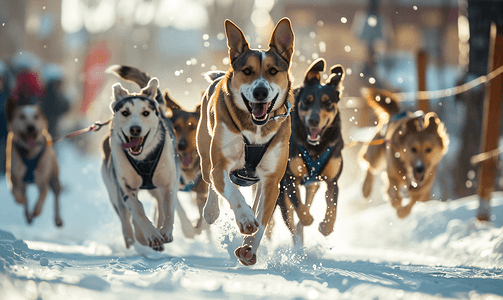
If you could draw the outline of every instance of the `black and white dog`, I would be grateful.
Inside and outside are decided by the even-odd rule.
[[[113,116],[110,134],[105,139],[103,143],[103,150],[102,175],[112,203],[121,221],[126,247],[130,247],[136,239],[139,243],[160,251],[164,249],[163,244],[171,242],[173,238],[174,209],[177,202],[177,193],[180,180],[179,162],[176,156],[174,135],[170,121],[163,114],[166,108],[165,102],[159,97],[158,84],[157,78],[152,78],[139,94],[130,93],[118,83],[113,86],[113,96],[110,106]],[[142,203],[138,200],[138,193],[140,189],[147,189],[157,201],[158,206],[154,226],[145,214]],[[133,228],[130,221],[131,217],[135,229],[133,235]]]

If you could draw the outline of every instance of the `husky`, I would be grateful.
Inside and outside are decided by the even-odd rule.
[[[425,114],[421,111],[413,112],[406,111],[400,113],[398,102],[389,91],[370,88],[364,88],[362,93],[367,102],[378,115],[378,128],[381,128],[374,138],[372,144],[362,148],[361,158],[368,168],[362,189],[365,199],[370,196],[375,176],[382,171],[386,171],[389,182],[387,192],[392,205],[395,209],[399,218],[404,218],[410,214],[412,208],[417,201],[430,201],[430,192],[435,179],[439,162],[448,150],[449,138],[444,125],[434,112],[429,112]],[[402,200],[403,196],[410,196],[410,201],[407,205],[403,205]]]
[[[176,143],[177,153],[180,158],[181,172],[179,192],[196,192],[196,201],[199,211],[199,217],[194,227],[191,222],[187,217],[181,205],[177,205],[177,212],[180,218],[182,225],[182,231],[186,237],[192,238],[208,226],[204,221],[203,213],[203,209],[208,193],[208,184],[202,180],[202,177],[196,143],[196,132],[197,126],[200,116],[200,104],[196,107],[195,111],[189,111],[182,108],[170,95],[166,88],[163,95],[167,108],[166,114],[169,118],[172,124],[176,139]],[[130,66],[113,65],[108,68],[106,72],[112,73],[121,78],[135,83],[142,88],[146,86],[151,76],[137,68]]]
[[[136,239],[139,243],[158,251],[164,251],[163,243],[170,243],[173,239],[174,208],[177,202],[177,192],[180,179],[179,163],[176,156],[174,136],[170,122],[164,115],[166,104],[158,95],[158,78],[152,78],[140,93],[130,93],[119,83],[112,85],[113,95],[110,107],[113,114],[110,132],[103,142],[102,176],[108,191],[111,202],[121,221],[126,247],[130,247]],[[145,214],[143,206],[138,197],[139,189],[146,189],[157,201],[157,207],[154,226]],[[134,235],[131,220],[134,226]]]

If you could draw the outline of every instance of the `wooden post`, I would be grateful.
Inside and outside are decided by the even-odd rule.
[[[426,91],[426,72],[427,58],[427,54],[425,50],[421,50],[418,52],[416,64],[417,65],[418,87],[418,91]],[[428,99],[423,99],[425,100],[418,100],[418,110],[422,110],[426,114],[429,110],[429,106]]]
[[[486,83],[484,103],[483,130],[482,134],[481,149],[483,153],[498,148],[498,142],[501,102],[503,91],[503,76],[499,75],[492,80]],[[497,162],[498,156],[482,162],[479,168],[479,183],[478,187],[479,203],[477,214],[478,221],[490,221],[490,202],[491,194],[494,189],[494,183],[497,172]],[[488,69],[488,73],[498,68],[503,65],[503,26],[494,23],[491,25]]]

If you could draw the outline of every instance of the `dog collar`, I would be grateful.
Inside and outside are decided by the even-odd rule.
[[[287,111],[285,114],[275,116],[274,118],[273,116],[274,121],[279,122],[283,122],[279,120],[283,117],[286,118],[290,115],[292,107],[292,106],[288,100],[286,100],[286,104],[285,104]]]

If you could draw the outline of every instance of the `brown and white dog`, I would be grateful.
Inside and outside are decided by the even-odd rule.
[[[6,147],[6,176],[9,187],[17,203],[23,205],[26,219],[29,225],[35,217],[39,216],[42,211],[49,189],[53,190],[55,201],[55,223],[59,228],[63,223],[60,215],[59,196],[61,189],[59,178],[59,171],[55,153],[52,144],[52,139],[48,131],[48,122],[38,102],[37,94],[42,94],[36,91],[38,87],[29,87],[38,81],[34,73],[28,73],[18,76],[18,87],[7,100],[6,109],[8,132]],[[36,205],[31,213],[29,209],[26,192],[27,184],[36,184],[39,190],[39,195]]]
[[[148,246],[157,251],[161,251],[165,248],[162,244],[171,242],[173,238],[174,209],[177,202],[177,192],[180,178],[179,163],[176,154],[174,136],[170,122],[162,113],[166,108],[163,100],[157,98],[158,90],[158,78],[152,78],[139,94],[130,93],[118,83],[113,86],[113,95],[110,107],[113,113],[110,133],[103,142],[102,176],[108,191],[110,199],[120,219],[127,249],[134,243],[135,239],[141,244]],[[147,189],[157,201],[157,207],[154,226],[145,214],[142,203],[138,200],[138,193],[140,189]],[[131,223],[131,218],[135,228],[134,233]]]
[[[367,199],[371,192],[375,176],[385,169],[389,180],[387,192],[392,205],[396,210],[399,218],[403,218],[409,215],[414,204],[418,201],[430,201],[430,192],[435,179],[439,162],[448,150],[449,138],[444,125],[434,112],[424,114],[420,111],[399,113],[398,102],[389,91],[370,88],[364,88],[362,93],[367,102],[378,115],[380,130],[373,139],[375,145],[369,145],[362,148],[361,157],[369,166],[363,186],[363,194]],[[410,202],[406,205],[401,204],[404,195],[410,197]]]
[[[171,121],[176,138],[176,142],[177,152],[180,158],[181,171],[180,184],[180,191],[187,192],[192,191],[196,193],[196,200],[199,211],[199,217],[194,229],[181,206],[177,204],[177,210],[182,226],[182,230],[185,236],[191,238],[200,233],[204,226],[203,219],[203,209],[208,193],[208,184],[202,180],[199,157],[196,144],[196,136],[197,126],[200,116],[200,105],[198,105],[195,111],[188,111],[183,109],[169,94],[166,89],[163,95],[167,108],[167,115]],[[129,66],[113,65],[108,68],[106,72],[114,74],[121,78],[135,83],[141,88],[145,87],[151,78],[151,76],[137,68]]]
[[[287,166],[288,156],[288,142],[291,132],[289,111],[293,103],[290,74],[291,59],[293,52],[294,36],[289,19],[285,18],[278,22],[271,36],[268,50],[251,50],[243,33],[233,22],[225,20],[225,29],[231,64],[227,72],[208,74],[212,81],[202,98],[201,115],[197,132],[197,146],[200,157],[203,180],[211,185],[204,211],[205,220],[211,225],[219,216],[218,197],[223,197],[228,201],[233,212],[240,232],[246,236],[241,247],[235,249],[235,255],[243,265],[252,265],[256,263],[256,253],[265,229],[273,212],[279,192],[279,184]],[[239,190],[238,186],[248,186],[257,183],[253,211]]]

